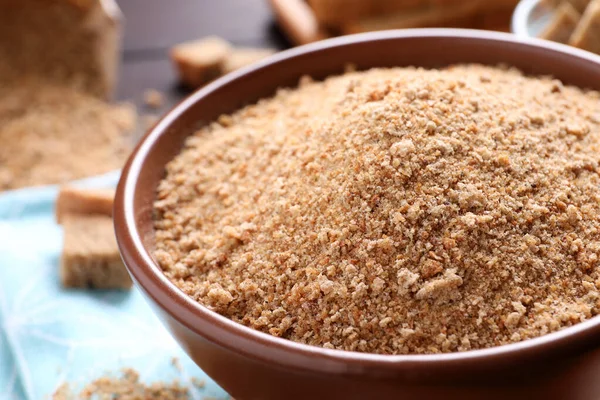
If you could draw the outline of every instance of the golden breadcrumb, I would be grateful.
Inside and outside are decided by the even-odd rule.
[[[297,89],[281,89],[273,98],[261,100],[192,134],[181,153],[168,164],[155,201],[156,259],[168,277],[192,298],[232,320],[266,333],[299,342],[328,348],[385,354],[438,353],[491,347],[535,337],[581,322],[599,313],[600,183],[598,164],[600,149],[600,95],[594,91],[584,91],[547,77],[528,77],[513,69],[458,64],[444,69],[391,68],[348,73],[318,83],[304,78]]]

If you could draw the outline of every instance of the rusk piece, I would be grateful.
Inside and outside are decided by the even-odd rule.
[[[66,214],[96,214],[110,217],[112,216],[114,197],[115,193],[114,189],[82,189],[69,186],[63,186],[60,190],[57,198],[55,211],[56,221],[60,224]]]
[[[120,257],[114,231],[112,217],[97,215],[82,215],[70,214],[63,217],[64,235],[64,245],[60,265],[60,271],[61,281],[64,287],[73,288],[121,289],[128,289],[132,286],[132,282]]]
[[[221,74],[223,62],[231,51],[231,46],[227,41],[215,36],[211,36],[206,38],[179,44],[171,49],[171,58],[178,72],[180,81],[191,88],[197,88],[216,78]]]

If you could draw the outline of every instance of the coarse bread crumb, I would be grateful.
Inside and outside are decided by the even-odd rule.
[[[29,77],[15,82],[10,86],[0,87],[0,171],[0,191],[41,184],[62,183],[87,176],[106,172],[122,167],[133,145],[133,135],[136,125],[136,117],[135,108],[130,104],[113,105],[71,88],[54,84],[35,78]]]
[[[97,379],[89,384],[77,395],[74,394],[72,388],[67,384],[62,385],[52,396],[52,400],[112,400],[116,399],[123,400],[186,400],[191,398],[188,388],[184,386],[177,380],[170,383],[158,382],[146,385],[140,381],[139,373],[133,369],[127,368],[122,370],[121,377],[105,376]]]
[[[192,377],[191,380],[192,384],[196,387],[199,388],[203,388],[206,386],[206,382],[203,380],[196,377]]]
[[[197,88],[221,75],[224,61],[231,51],[231,45],[223,39],[215,36],[212,36],[201,39],[182,43],[177,45],[171,49],[171,59],[175,66],[179,76],[180,81],[191,88]]]
[[[147,89],[144,93],[144,103],[147,107],[151,108],[156,109],[160,108],[164,102],[164,98],[163,94],[159,91],[155,89]]]
[[[598,159],[600,152],[600,95],[595,91],[584,91],[548,77],[529,77],[514,69],[459,64],[442,69],[396,68],[347,73],[318,83],[304,78],[297,89],[280,89],[276,95],[222,118],[189,137],[182,152],[168,164],[155,201],[156,259],[169,279],[195,300],[234,321],[269,334],[307,344],[336,349],[385,354],[436,353],[486,348],[540,336],[591,318],[599,312],[600,190]]]
[[[60,269],[61,282],[64,287],[71,288],[118,289],[129,289],[132,285],[131,279],[121,259],[115,236],[112,217],[100,215],[89,215],[67,214],[62,217],[64,232],[63,252],[61,256]]]
[[[70,186],[61,187],[57,197],[55,211],[56,221],[60,224],[64,216],[68,214],[97,214],[112,217],[113,206],[115,193],[115,189],[83,189]]]

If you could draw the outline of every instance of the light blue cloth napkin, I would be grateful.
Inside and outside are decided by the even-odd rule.
[[[135,368],[144,382],[179,380],[190,387],[192,398],[201,400],[206,398],[227,399],[228,395],[206,376],[182,351],[153,314],[137,289],[128,292],[76,290],[65,290],[61,288],[58,275],[58,265],[62,242],[62,230],[54,221],[53,210],[57,187],[44,187],[13,191],[0,195],[0,399],[26,399],[35,400],[49,398],[56,388],[67,381],[75,389],[109,373],[117,375],[123,367]],[[81,182],[84,187],[114,187],[119,174],[113,173]],[[207,383],[203,389],[196,388],[191,382],[193,376]],[[173,367],[173,357],[179,360],[181,368]]]

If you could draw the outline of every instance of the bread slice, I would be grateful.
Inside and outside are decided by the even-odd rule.
[[[221,74],[223,63],[231,51],[231,45],[226,41],[216,36],[212,36],[197,40],[183,43],[177,45],[171,49],[171,58],[178,72],[180,81],[191,88],[197,88],[216,78]]]
[[[68,214],[63,217],[64,235],[64,242],[60,265],[60,274],[62,285],[67,288],[123,289],[129,289],[132,285],[131,279],[121,259],[115,236],[112,218],[107,216],[97,215],[86,215]]]
[[[56,221],[61,224],[65,216],[71,214],[88,215],[93,214],[110,217],[112,216],[114,197],[115,193],[114,189],[82,189],[69,186],[63,186],[60,190],[56,201],[55,212]]]
[[[581,17],[575,8],[570,4],[564,1],[556,10],[551,21],[543,31],[540,36],[540,38],[566,44],[575,30]]]
[[[587,7],[578,24],[575,30],[571,36],[568,43],[573,46],[589,51],[600,54],[600,0],[593,0]]]
[[[269,56],[277,52],[273,49],[261,48],[236,48],[225,58],[223,65],[223,73],[228,73],[256,62]]]

